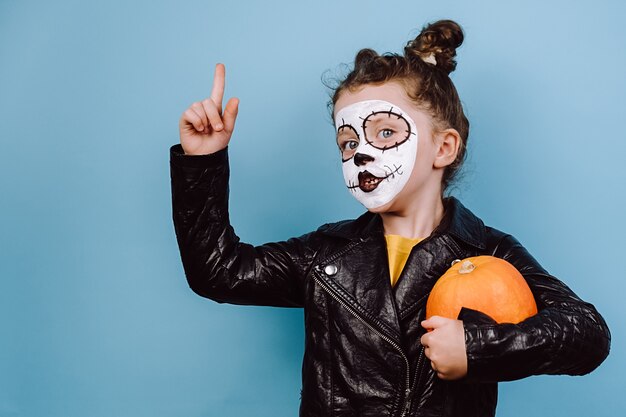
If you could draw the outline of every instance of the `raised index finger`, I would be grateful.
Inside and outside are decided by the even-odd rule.
[[[225,66],[221,63],[216,64],[216,65],[211,95],[210,97],[221,112],[223,96],[224,92],[225,80]]]

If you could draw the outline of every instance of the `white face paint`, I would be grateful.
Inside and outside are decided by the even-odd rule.
[[[415,123],[407,113],[396,105],[383,100],[365,100],[347,106],[338,111],[335,117],[335,126],[337,130],[337,142],[342,154],[342,165],[345,182],[352,195],[368,209],[376,208],[388,203],[403,189],[409,178],[415,162],[418,142],[418,134]]]

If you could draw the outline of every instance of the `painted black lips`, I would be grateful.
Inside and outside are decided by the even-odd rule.
[[[389,169],[389,173],[382,177],[378,177],[372,174],[368,171],[363,171],[358,173],[358,184],[352,183],[350,180],[347,186],[348,190],[354,191],[357,187],[364,192],[367,193],[375,190],[382,181],[388,179],[389,177],[394,178],[396,174],[400,175],[404,174],[401,171],[402,165],[398,166],[394,165],[394,169],[392,169],[386,165],[384,166]]]
[[[367,171],[363,171],[358,174],[359,187],[362,191],[367,193],[375,190],[382,181],[388,177],[378,177],[374,175]]]

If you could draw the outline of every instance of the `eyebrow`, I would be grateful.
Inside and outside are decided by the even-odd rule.
[[[348,130],[352,131],[354,133],[359,137],[359,135],[355,127],[348,123],[344,123],[338,127],[337,130],[337,134],[341,134],[343,131]]]

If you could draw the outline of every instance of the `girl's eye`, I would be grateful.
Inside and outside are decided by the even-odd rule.
[[[389,129],[384,129],[380,131],[379,134],[382,138],[387,139],[393,136],[393,130]]]
[[[358,143],[357,141],[349,140],[351,141],[346,141],[343,145],[343,150],[353,150],[357,148],[358,147]]]

